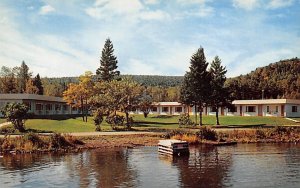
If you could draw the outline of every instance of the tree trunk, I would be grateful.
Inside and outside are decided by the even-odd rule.
[[[203,125],[202,120],[202,107],[200,110],[200,120],[199,125],[202,126]]]
[[[126,127],[129,128],[129,115],[128,111],[125,112],[126,116]]]
[[[81,111],[83,123],[85,121],[84,110],[84,104],[82,96],[80,97],[81,107]],[[72,112],[72,109],[71,110]]]
[[[87,100],[86,98],[85,109],[85,122],[87,122],[88,111],[87,104]]]
[[[218,108],[217,106],[216,113],[216,125],[220,125],[219,122],[219,114],[218,116],[219,112],[218,114]]]
[[[195,124],[197,124],[197,106],[198,105],[194,104],[195,108]]]

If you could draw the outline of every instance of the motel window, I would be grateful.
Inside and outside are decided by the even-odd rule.
[[[246,106],[246,112],[256,112],[256,110],[255,106]]]
[[[237,107],[235,106],[231,106],[233,107],[228,108],[229,112],[237,112]]]
[[[267,111],[269,114],[270,110],[270,107],[268,105],[267,107]]]
[[[29,109],[30,111],[31,109],[31,103],[29,102],[24,102],[24,103]]]
[[[36,106],[36,110],[43,110],[43,105],[39,103],[37,103]]]
[[[61,105],[60,104],[56,104],[55,106],[55,110],[58,111],[62,110],[61,109]]]
[[[182,107],[176,107],[175,110],[175,112],[182,112]]]
[[[211,107],[210,113],[211,112],[216,112],[217,110],[217,108],[215,107]]]
[[[278,106],[276,106],[275,112],[278,113]]]
[[[63,110],[66,111],[67,109],[67,105],[63,105]]]
[[[292,106],[292,112],[297,112],[297,106]]]
[[[155,112],[157,112],[157,107],[152,107],[152,111]]]
[[[169,107],[163,107],[162,110],[162,112],[168,112],[169,111]]]
[[[52,110],[52,104],[46,104],[46,110]]]

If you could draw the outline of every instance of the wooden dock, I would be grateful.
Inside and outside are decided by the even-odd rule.
[[[189,154],[189,147],[188,142],[179,140],[160,140],[158,144],[158,152],[163,154],[174,155],[185,155]]]

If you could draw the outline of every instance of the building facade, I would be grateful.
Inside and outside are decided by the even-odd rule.
[[[47,116],[50,115],[61,115],[78,114],[79,112],[77,108],[73,108],[65,102],[62,98],[58,97],[49,96],[32,94],[0,94],[0,109],[8,103],[16,102],[17,103],[22,103],[28,106],[29,110],[28,112],[38,116],[39,115]]]

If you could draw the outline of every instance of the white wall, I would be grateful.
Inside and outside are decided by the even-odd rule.
[[[277,104],[277,105],[262,105],[262,115],[265,116],[276,117],[280,117],[281,115],[281,104]],[[269,112],[267,112],[267,106],[269,106]],[[278,112],[276,112],[276,106],[278,107]]]
[[[286,117],[300,117],[300,105],[292,104],[286,104],[285,107],[285,113]],[[292,106],[297,106],[297,112],[292,112]]]

